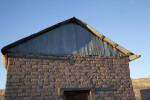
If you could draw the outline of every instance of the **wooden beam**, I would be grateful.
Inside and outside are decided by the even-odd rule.
[[[140,55],[137,54],[129,56],[129,60],[131,61],[140,57]]]
[[[92,31],[95,35],[102,39],[105,37],[100,33],[98,32],[90,26],[88,25],[86,25],[88,29]]]
[[[8,57],[5,55],[1,54],[2,63],[6,71],[7,71],[8,61]]]
[[[131,52],[122,47],[118,45],[116,48],[125,54],[127,55],[125,56],[130,56],[131,54]]]

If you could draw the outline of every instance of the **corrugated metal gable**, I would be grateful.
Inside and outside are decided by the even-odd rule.
[[[40,54],[44,54],[61,55],[91,55],[110,56],[125,56],[125,54],[121,52],[106,42],[102,40],[95,35],[79,25],[78,25],[74,23],[67,23],[69,24],[65,24],[52,30],[27,41],[12,48],[8,49],[9,52],[25,53]]]

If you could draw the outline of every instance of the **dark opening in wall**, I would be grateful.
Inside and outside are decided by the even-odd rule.
[[[74,91],[64,91],[64,100],[90,100],[90,94],[89,96],[90,92],[89,90],[76,90]]]

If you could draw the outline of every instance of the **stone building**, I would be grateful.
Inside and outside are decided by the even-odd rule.
[[[117,44],[112,41],[100,33],[95,30],[84,22],[75,18],[70,19],[66,20],[32,35],[24,38],[2,48],[2,59],[4,66],[7,71],[7,78],[5,96],[5,100],[37,100],[41,99],[48,100],[46,99],[55,100],[102,100],[106,99],[112,100],[116,99],[121,100],[134,100],[135,98],[131,81],[130,77],[129,66],[129,61],[133,60],[139,57],[139,55],[136,55]]]

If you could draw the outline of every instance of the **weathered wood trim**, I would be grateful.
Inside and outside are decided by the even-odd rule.
[[[2,63],[6,71],[7,71],[8,67],[7,69],[8,65],[8,59],[7,55],[5,55],[1,54]]]
[[[131,61],[140,57],[141,55],[136,54],[134,55],[129,56],[129,60]]]
[[[90,26],[88,25],[86,25],[95,35],[102,39],[103,38],[105,37],[100,33],[98,32]]]
[[[131,54],[131,52],[122,47],[118,45],[116,48],[128,56],[132,55]]]
[[[126,55],[129,56],[133,54],[133,53],[126,49],[120,46],[116,43],[106,37],[100,33],[98,32],[90,26],[86,24],[87,27],[97,36],[101,39],[113,46],[113,47],[118,49],[118,50],[122,52]]]

